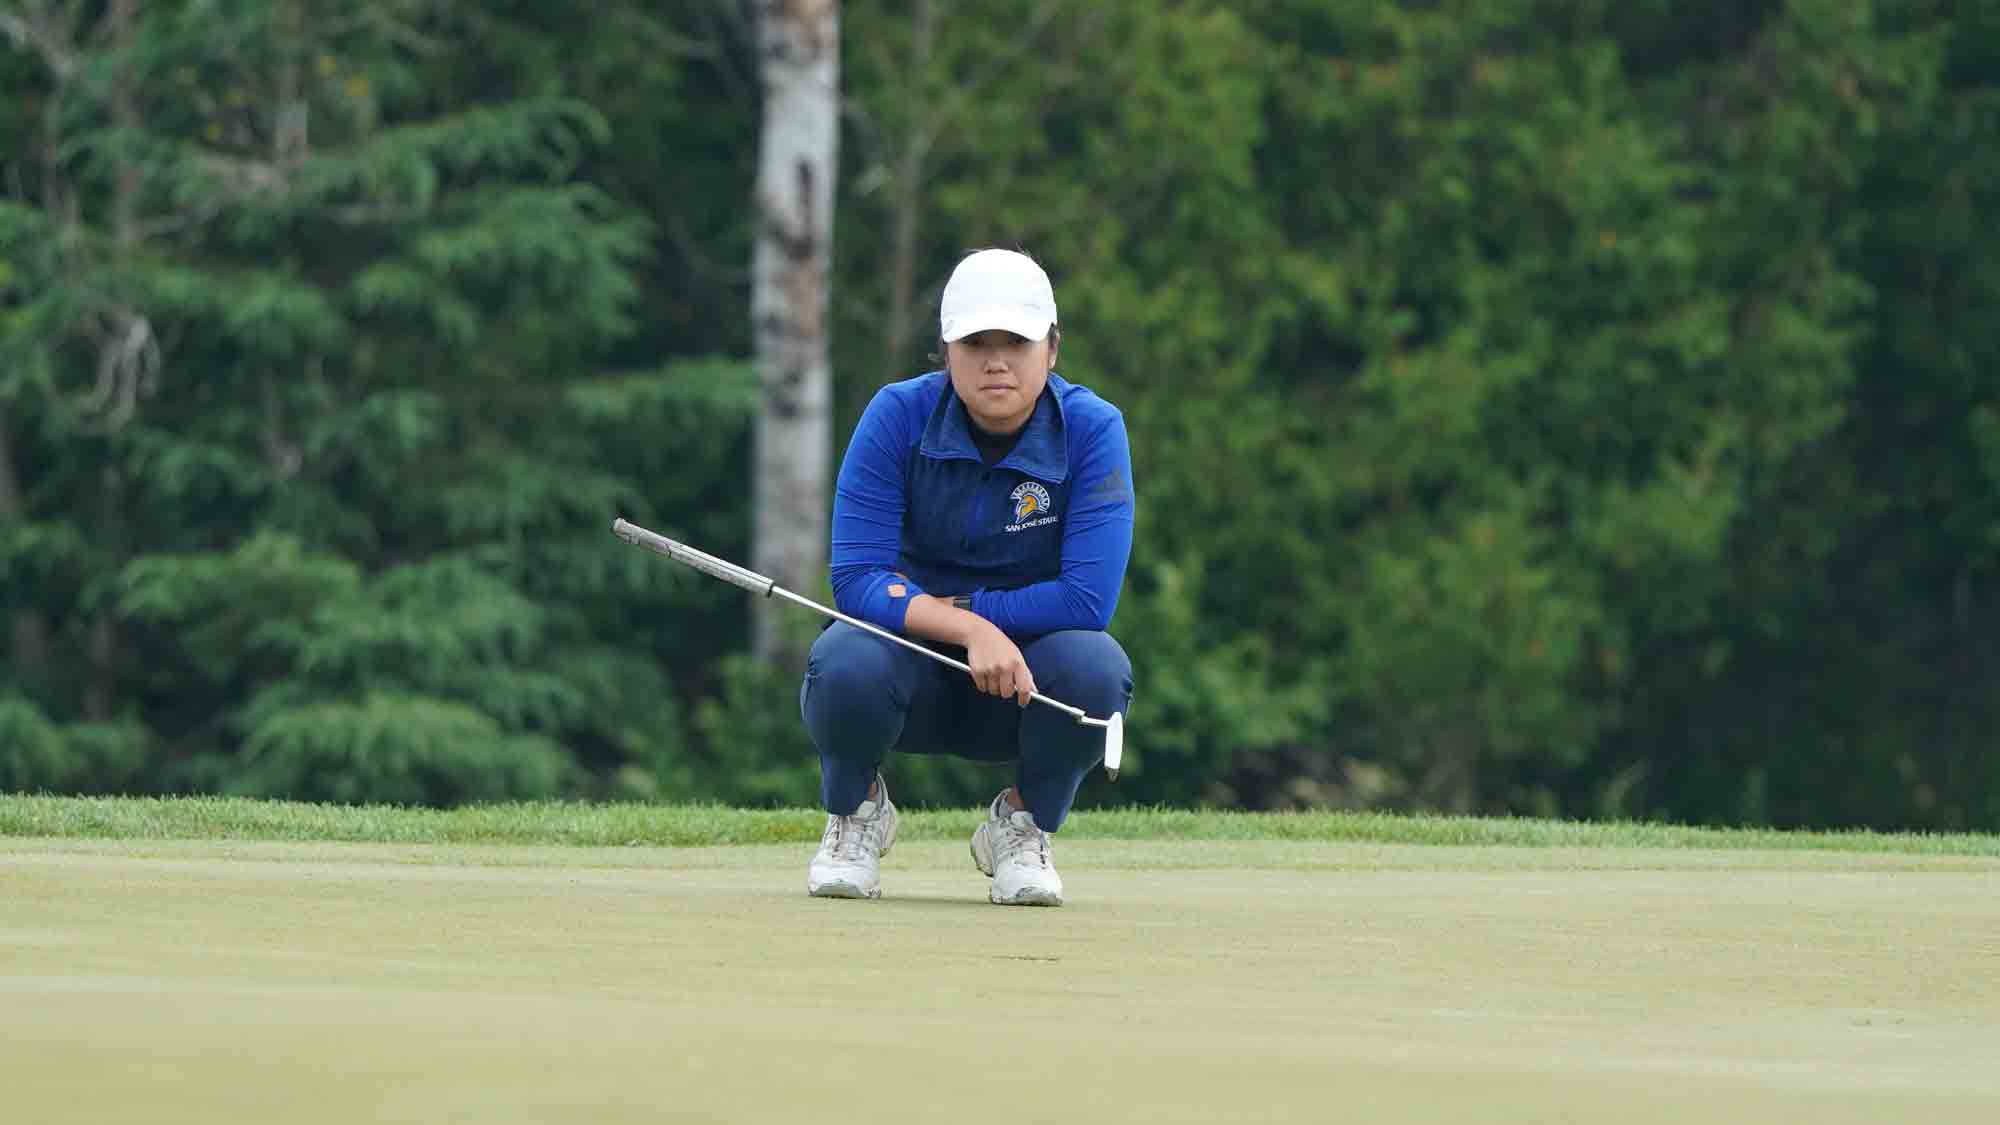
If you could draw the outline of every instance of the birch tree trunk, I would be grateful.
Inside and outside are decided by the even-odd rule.
[[[789,589],[810,590],[823,579],[828,537],[827,512],[830,500],[831,382],[827,333],[827,285],[831,267],[833,190],[837,166],[839,75],[839,0],[760,0],[758,29],[764,102],[756,194],[760,222],[753,257],[751,315],[762,402],[755,430],[752,567]],[[753,650],[759,661],[797,662],[800,656],[786,640],[778,602],[754,601]]]

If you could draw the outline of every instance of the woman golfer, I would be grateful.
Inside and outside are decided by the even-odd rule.
[[[1024,254],[989,248],[963,258],[943,291],[939,323],[946,368],[883,387],[872,399],[850,440],[840,469],[832,515],[830,574],[837,607],[844,613],[958,656],[973,669],[970,676],[841,622],[828,627],[813,645],[801,691],[802,716],[820,756],[827,827],[807,877],[812,896],[870,898],[880,895],[879,861],[895,841],[896,812],[877,769],[891,750],[1017,762],[1015,783],[996,796],[970,841],[975,864],[990,878],[992,903],[1060,906],[1064,896],[1048,843],[1103,749],[1103,731],[1028,701],[1037,690],[1101,718],[1127,709],[1133,691],[1128,657],[1108,632],[1130,553],[1135,508],[1128,442],[1121,412],[1089,390],[1053,373],[1059,342],[1057,305],[1046,272]]]

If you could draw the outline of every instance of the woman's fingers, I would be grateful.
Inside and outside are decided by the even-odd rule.
[[[1018,648],[995,629],[990,636],[977,638],[968,647],[967,665],[971,670],[977,691],[998,697],[1015,699],[1023,708],[1030,702],[1035,689],[1032,674]]]
[[[977,688],[980,692],[1004,698],[1013,696],[1021,706],[1026,706],[1034,690],[1032,675],[1024,663],[999,664],[989,668],[974,668],[973,677]]]

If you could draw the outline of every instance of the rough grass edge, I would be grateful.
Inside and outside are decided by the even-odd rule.
[[[813,842],[821,833],[825,814],[813,809],[758,810],[712,805],[553,802],[477,805],[451,809],[339,805],[212,797],[136,798],[0,795],[0,838],[325,842],[609,847],[628,846],[684,847]],[[2000,836],[1968,833],[1934,834],[1703,827],[1644,822],[1593,822],[1328,811],[1269,813],[1129,807],[1075,812],[1061,831],[1064,838],[1138,840],[1254,840],[1435,846],[1594,847],[1725,850],[1797,850],[2000,858]],[[973,809],[903,809],[899,837],[918,840],[956,839],[983,814]]]

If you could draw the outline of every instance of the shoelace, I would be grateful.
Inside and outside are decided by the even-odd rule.
[[[844,861],[860,861],[865,855],[879,851],[882,817],[879,811],[877,816],[867,819],[851,816],[831,816],[821,844],[837,859]]]
[[[1047,868],[1049,864],[1046,834],[1030,823],[1019,820],[1010,814],[1002,823],[1001,830],[1000,853],[1009,861],[1023,860],[1041,868]]]

